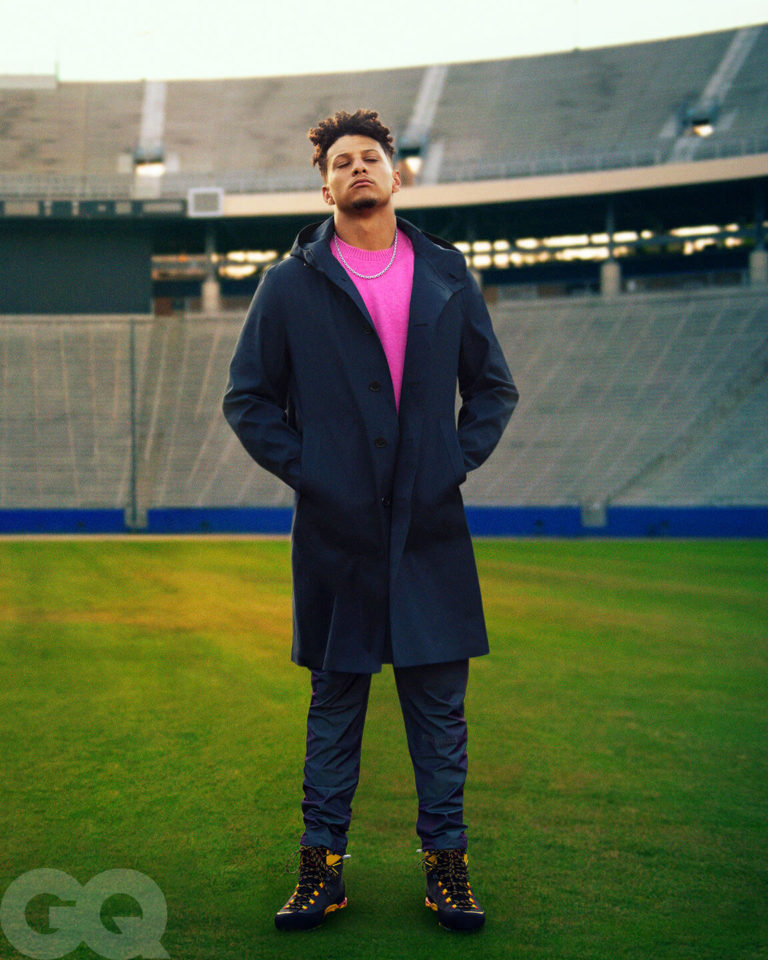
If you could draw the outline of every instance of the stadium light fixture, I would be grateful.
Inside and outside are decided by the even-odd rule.
[[[417,183],[423,167],[423,161],[426,148],[426,143],[421,139],[417,141],[406,141],[401,143],[397,155],[398,164],[401,168],[403,176],[403,186],[409,186]]]
[[[413,155],[405,158],[404,161],[405,165],[414,177],[417,177],[421,171],[423,164],[423,160],[421,156],[417,155]]]
[[[714,132],[714,125],[707,119],[703,119],[692,123],[691,128],[692,132],[697,136],[704,138],[711,136]]]
[[[721,233],[721,226],[713,224],[711,225],[702,225],[674,228],[669,231],[672,236],[684,238],[691,237],[698,237],[715,235]]]
[[[589,246],[591,247],[578,247],[561,249],[555,252],[555,259],[559,261],[571,262],[575,261],[608,260],[610,253],[608,247]]]
[[[166,171],[166,166],[162,146],[149,147],[139,146],[134,150],[133,157],[134,171],[137,176],[151,178],[155,178],[163,176]]]
[[[236,279],[244,279],[253,275],[258,269],[256,265],[251,263],[239,264],[233,264],[229,263],[219,268],[219,275],[229,278]]]
[[[713,135],[720,112],[720,104],[716,99],[704,102],[700,102],[694,106],[683,105],[680,115],[681,126],[680,132],[684,135],[706,138]]]
[[[136,163],[134,167],[135,174],[141,177],[154,178],[162,177],[166,171],[165,163],[161,161],[147,162]]]
[[[545,247],[565,247],[584,246],[589,243],[589,237],[585,234],[579,235],[568,235],[549,237],[542,240]]]
[[[229,261],[240,264],[246,263],[259,264],[270,262],[278,259],[278,251],[274,250],[239,250],[227,252],[226,259]]]

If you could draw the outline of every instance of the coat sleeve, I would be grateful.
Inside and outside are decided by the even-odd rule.
[[[288,416],[290,372],[290,359],[283,313],[267,273],[259,285],[249,310],[230,365],[229,380],[223,402],[224,415],[246,450],[259,465],[277,476],[294,489],[298,488],[300,474],[301,438]]]
[[[489,457],[499,441],[515,407],[519,395],[492,326],[491,319],[475,279],[468,273],[468,284],[464,291],[464,314],[459,369],[459,391],[462,401],[458,416],[458,436],[467,472],[475,469]]]

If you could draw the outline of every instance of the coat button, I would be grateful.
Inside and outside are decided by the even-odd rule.
[[[381,389],[381,383],[378,381],[372,381],[369,385],[369,390],[373,392],[379,392]]]
[[[391,504],[391,497],[387,496],[383,496],[381,499],[381,502],[384,507],[389,507]]]
[[[387,440],[383,437],[378,437],[374,439],[374,445],[378,448],[385,448],[388,444]]]

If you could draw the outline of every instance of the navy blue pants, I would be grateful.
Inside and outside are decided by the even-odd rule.
[[[423,849],[467,848],[466,827],[463,821],[463,793],[467,770],[467,731],[464,709],[468,672],[468,660],[406,668],[393,668],[415,777],[418,806],[416,829]],[[304,772],[304,799],[302,805],[305,829],[301,844],[326,847],[337,853],[345,853],[353,797],[359,780],[361,744],[372,675],[312,671],[312,693],[307,722],[307,745]]]

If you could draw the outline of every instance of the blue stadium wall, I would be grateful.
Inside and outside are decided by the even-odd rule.
[[[768,538],[768,507],[726,507],[704,506],[678,507],[650,506],[620,506],[607,508],[604,526],[583,524],[581,510],[576,506],[480,507],[467,506],[466,512],[470,530],[475,537],[724,538]],[[154,508],[147,511],[146,526],[133,530],[124,511],[115,509],[22,509],[0,510],[0,535],[41,534],[110,534],[133,533],[137,536],[175,534],[241,534],[284,535],[290,533],[292,518],[291,508],[255,507],[251,508]]]

